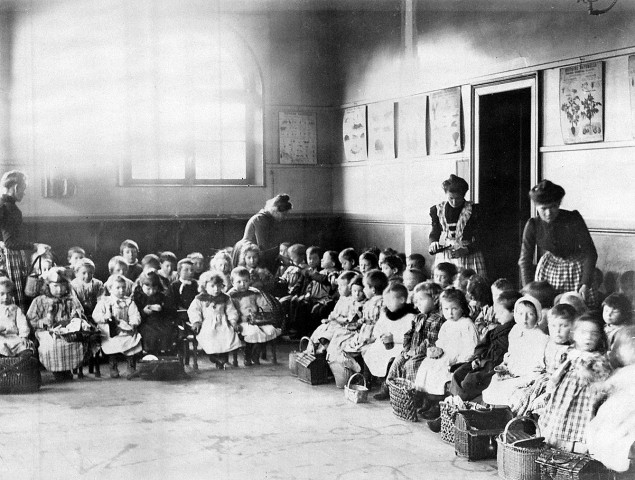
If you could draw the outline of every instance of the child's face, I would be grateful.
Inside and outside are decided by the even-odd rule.
[[[288,247],[285,245],[281,244],[279,247],[279,255],[282,257],[287,257],[288,255]]]
[[[93,277],[93,272],[91,268],[89,268],[83,266],[83,267],[79,268],[76,273],[76,278],[78,278],[81,282],[86,283],[90,283]]]
[[[122,251],[121,255],[125,260],[128,264],[133,264],[137,259],[137,257],[138,253],[136,249],[131,247],[125,247]]]
[[[68,257],[69,265],[73,266],[74,265],[80,260],[84,258],[84,256],[82,253],[78,252],[73,252],[69,258]]]
[[[341,264],[344,271],[349,271],[354,269],[354,262],[348,259],[346,259],[340,256],[339,259]]]
[[[225,259],[217,259],[212,261],[211,266],[212,270],[215,270],[219,272],[225,273],[229,273],[229,262]]]
[[[338,278],[337,282],[338,286],[338,292],[341,297],[347,297],[351,295],[351,289],[347,280],[339,280]]]
[[[619,325],[623,323],[622,316],[622,312],[615,308],[605,305],[603,308],[603,319],[606,324],[611,325]]]
[[[466,297],[470,306],[471,307],[477,309],[482,307],[482,302],[474,297],[470,294],[466,294]]]
[[[331,256],[328,252],[325,252],[322,257],[321,262],[320,264],[322,269],[330,269],[335,267],[335,265]]]
[[[208,294],[213,297],[217,296],[221,293],[222,293],[224,286],[222,283],[217,283],[207,282],[205,286],[206,292]]]
[[[443,315],[446,320],[457,321],[462,317],[464,313],[459,303],[453,301],[441,300],[441,303]]]
[[[448,287],[451,283],[451,279],[447,273],[438,269],[435,269],[433,273],[433,281],[438,284],[443,288],[444,288]]]
[[[495,317],[496,321],[502,325],[514,319],[514,314],[510,311],[503,305],[497,301],[495,301],[493,307]]]
[[[398,310],[403,307],[406,302],[406,299],[398,295],[394,292],[389,292],[383,295],[383,301],[384,305],[389,311],[394,312]]]
[[[409,291],[413,290],[417,283],[417,278],[413,275],[411,271],[407,270],[403,272],[403,283]]]
[[[50,282],[49,284],[49,288],[51,295],[58,298],[64,296],[68,291],[68,287],[66,283],[60,282]]]
[[[387,255],[382,252],[381,251],[378,257],[378,262],[380,266],[385,262],[386,256]]]
[[[548,325],[549,333],[550,337],[554,343],[559,344],[565,344],[570,341],[571,333],[571,322],[564,318],[552,315],[548,315]]]
[[[289,256],[291,260],[295,265],[300,265],[303,261],[304,259],[296,253],[295,252],[290,254]]]
[[[248,252],[244,255],[244,259],[246,268],[251,269],[255,268],[258,266],[259,258],[258,254],[254,252]]]
[[[158,288],[153,285],[149,285],[143,284],[142,286],[142,290],[144,294],[150,297],[156,294],[157,293],[157,289]]]
[[[382,264],[381,265],[381,270],[386,276],[389,279],[396,274],[397,270],[398,269],[391,268],[388,264],[384,263]]]
[[[193,275],[193,265],[192,265],[185,263],[181,266],[179,274],[181,280],[191,280]]]
[[[199,273],[203,271],[204,267],[204,259],[200,258],[195,258],[193,259],[192,260],[193,266],[193,270]]]
[[[351,288],[351,295],[354,301],[359,302],[363,301],[365,297],[364,294],[364,287],[359,285],[353,285]]]
[[[424,292],[419,292],[414,295],[413,301],[414,305],[420,313],[426,314],[431,312],[434,308],[434,299],[428,294]]]
[[[125,295],[125,288],[126,284],[123,282],[113,282],[111,290],[111,294],[116,298],[123,298]]]
[[[368,259],[364,258],[360,258],[359,265],[360,270],[363,275],[372,269],[372,264]]]
[[[126,273],[122,265],[118,264],[115,264],[111,272],[112,275],[124,275],[125,277],[125,273]]]
[[[48,259],[44,259],[41,263],[41,269],[42,273],[46,272],[52,268],[53,267],[53,263],[52,260]]]
[[[416,260],[415,260],[408,258],[406,260],[406,268],[409,269],[417,268],[417,264]]]
[[[165,261],[161,263],[161,271],[166,277],[170,276],[173,270],[173,266],[172,262],[168,261]]]
[[[236,276],[232,278],[232,284],[236,289],[236,290],[240,292],[247,291],[249,287],[250,283],[249,277],[243,276]]]
[[[8,305],[13,303],[13,294],[10,288],[9,288],[5,286],[0,286],[0,304],[4,305]]]
[[[492,298],[494,302],[496,301],[502,292],[503,291],[494,286],[491,286],[491,288]]]
[[[375,292],[373,288],[372,288],[364,278],[363,282],[364,288],[363,290],[365,295],[367,299],[369,299],[375,296]]]
[[[307,263],[310,268],[314,269],[318,269],[320,265],[320,258],[319,254],[315,253],[311,253],[313,254],[307,255]]]
[[[597,325],[595,323],[587,321],[577,322],[577,323],[573,332],[573,339],[576,349],[583,351],[590,352],[595,351],[598,345],[601,335]]]
[[[538,322],[538,318],[537,313],[534,306],[526,303],[522,302],[517,304],[514,311],[514,317],[516,324],[523,326],[526,329],[532,329],[536,326]]]

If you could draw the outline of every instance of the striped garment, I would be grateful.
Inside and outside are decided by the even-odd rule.
[[[27,251],[23,250],[12,250],[5,248],[0,248],[0,267],[4,267],[15,286],[16,298],[16,304],[21,308],[23,312],[26,312],[26,297],[24,293],[24,287],[26,279],[30,272],[31,264]]]
[[[536,268],[535,277],[535,281],[546,281],[553,286],[558,294],[570,292],[579,290],[582,284],[584,257],[580,255],[578,256],[565,259],[557,256],[549,252],[545,252],[540,259]],[[593,288],[589,287],[585,303],[590,307],[595,306],[599,303],[598,294]]]

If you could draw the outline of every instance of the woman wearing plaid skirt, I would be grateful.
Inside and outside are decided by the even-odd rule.
[[[528,220],[524,230],[519,265],[524,286],[533,280],[546,281],[553,286],[558,294],[573,291],[580,292],[588,306],[597,304],[597,293],[592,288],[592,279],[597,259],[597,252],[584,220],[578,211],[571,211],[560,209],[560,205],[565,193],[564,188],[545,179],[531,189],[529,196],[534,203],[539,215]],[[532,275],[534,253],[538,247],[538,263],[534,275]]]

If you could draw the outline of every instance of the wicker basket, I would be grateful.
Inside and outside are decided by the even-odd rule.
[[[329,366],[334,377],[335,381],[336,387],[341,389],[345,388],[348,382],[351,377],[355,372],[349,368],[338,362],[329,362]]]
[[[529,417],[518,417],[508,422],[503,433],[497,437],[497,443],[498,445],[497,454],[498,476],[504,480],[540,480],[540,470],[539,466],[536,462],[542,451],[547,448],[544,444],[537,447],[526,447],[516,446],[513,440],[519,436],[510,435],[510,428],[514,423],[527,420],[534,424],[536,428],[536,437],[540,437],[540,430],[538,425],[534,420]],[[525,434],[520,436],[521,439],[532,438]]]
[[[291,375],[296,376],[298,375],[297,368],[297,358],[299,354],[303,351],[302,345],[305,339],[307,342],[307,346],[311,342],[310,338],[305,336],[301,338],[298,348],[298,350],[293,351],[289,353],[289,357],[288,362]]]
[[[416,404],[415,399],[417,391],[412,383],[406,379],[402,378],[392,378],[386,382],[389,388],[390,402],[393,412],[396,416],[404,420],[414,422],[418,421]]]
[[[31,393],[39,390],[42,382],[37,358],[33,357],[0,357],[0,394],[27,393]]]
[[[497,448],[496,438],[504,429],[507,423],[513,418],[513,414],[509,408],[497,408],[484,410],[479,409],[459,410],[455,419],[455,454],[463,457],[467,457],[468,461],[472,461],[491,458],[496,458]]]
[[[354,373],[348,380],[347,385],[345,385],[344,390],[345,398],[350,401],[354,403],[368,403],[368,389],[366,385],[366,381],[363,375],[359,373]],[[364,384],[352,384],[353,379],[359,376],[362,380]]]
[[[182,361],[178,356],[164,356],[154,360],[141,360],[137,362],[135,371],[126,378],[129,380],[136,377],[141,377],[149,380],[168,381],[181,379],[186,377]]]
[[[541,473],[541,480],[613,480],[615,477],[612,472],[601,463],[588,455],[572,453],[563,451],[553,448],[547,448],[541,454],[537,460]]]
[[[326,354],[316,354],[312,341],[309,344],[310,350],[299,353],[296,358],[297,372],[298,379],[303,382],[313,385],[317,385],[324,384],[329,382],[329,367],[326,358]]]

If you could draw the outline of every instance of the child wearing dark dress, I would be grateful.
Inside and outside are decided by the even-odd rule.
[[[143,268],[138,262],[139,247],[136,241],[128,239],[123,241],[120,247],[120,256],[123,257],[128,267],[128,268],[124,276],[134,282],[142,272]]]
[[[199,292],[197,280],[193,279],[194,273],[194,266],[193,261],[188,258],[180,260],[177,264],[177,269],[178,279],[170,285],[171,296],[177,309],[182,309],[187,310],[192,302]]]

